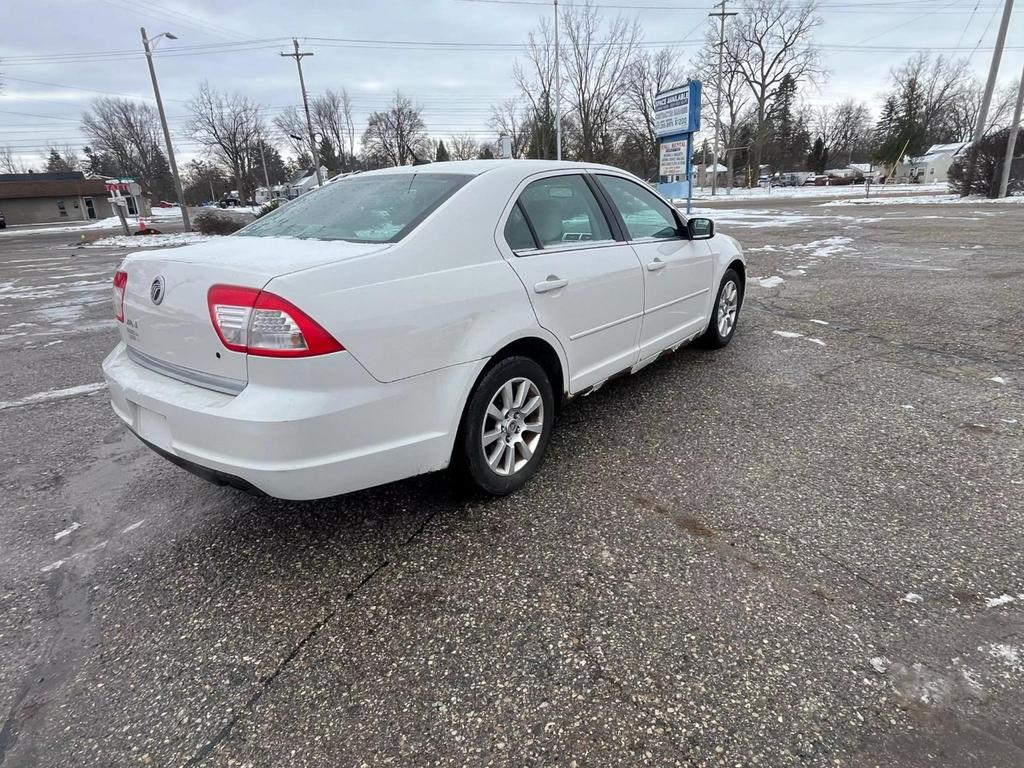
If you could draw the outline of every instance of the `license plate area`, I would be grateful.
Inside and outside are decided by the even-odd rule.
[[[136,415],[136,432],[141,438],[154,445],[165,450],[171,451],[171,433],[165,416],[135,403]]]

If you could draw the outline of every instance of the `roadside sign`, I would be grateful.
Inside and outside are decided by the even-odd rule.
[[[654,104],[655,135],[659,137],[685,133],[693,133],[700,130],[701,92],[701,82],[691,81],[685,85],[658,93],[655,97]]]
[[[676,139],[660,142],[659,177],[679,177],[687,175],[686,162],[688,139]]]

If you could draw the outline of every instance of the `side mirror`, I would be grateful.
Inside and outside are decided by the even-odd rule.
[[[691,218],[687,220],[687,228],[690,240],[711,239],[714,235],[714,225],[712,220],[708,218],[699,217],[697,218]]]

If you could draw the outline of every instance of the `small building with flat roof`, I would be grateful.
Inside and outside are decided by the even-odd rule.
[[[22,224],[77,222],[109,217],[114,215],[108,199],[105,182],[101,179],[86,179],[82,172],[60,172],[54,173],[0,174],[0,210],[4,215],[7,226]]]

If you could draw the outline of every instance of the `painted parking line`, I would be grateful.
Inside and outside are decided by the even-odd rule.
[[[0,401],[0,411],[13,408],[46,402],[65,399],[77,396],[95,393],[106,388],[106,382],[98,382],[79,386],[35,393],[13,401]]]

